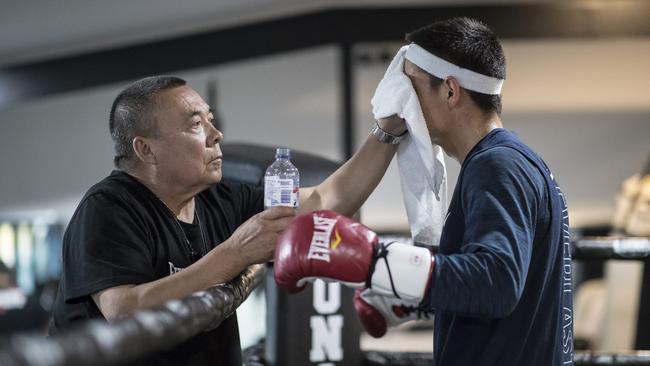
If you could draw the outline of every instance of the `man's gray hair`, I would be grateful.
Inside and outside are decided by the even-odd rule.
[[[155,118],[154,108],[156,96],[160,91],[186,85],[186,81],[180,78],[171,76],[153,76],[141,79],[131,84],[118,95],[114,101],[109,115],[109,128],[115,149],[114,163],[117,168],[124,169],[134,156],[132,141],[136,136],[149,137],[156,137],[158,133],[158,128]]]

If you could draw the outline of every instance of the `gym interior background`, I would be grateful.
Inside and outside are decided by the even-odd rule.
[[[544,157],[567,194],[573,234],[610,234],[617,195],[625,178],[641,172],[650,157],[650,10],[647,1],[619,0],[543,2],[523,1],[399,1],[365,0],[351,4],[345,1],[235,0],[177,2],[149,0],[104,2],[27,0],[0,4],[0,257],[9,275],[3,286],[16,286],[29,297],[24,307],[0,314],[0,328],[3,338],[21,331],[42,329],[60,270],[60,243],[65,226],[86,189],[111,172],[113,151],[108,131],[108,112],[113,99],[130,81],[151,74],[174,74],[186,79],[215,108],[226,141],[288,147],[341,161],[365,139],[372,122],[370,98],[405,33],[436,19],[466,14],[484,20],[501,37],[508,63],[503,95],[503,121]],[[597,263],[576,263],[576,281],[589,290],[588,302],[576,299],[576,336],[583,336],[592,350],[613,351],[634,349],[638,314],[649,309],[639,309],[644,261],[609,261]],[[380,233],[406,234],[408,230],[395,163],[360,212],[362,222]],[[382,341],[362,338],[362,348],[381,348],[399,351],[431,351],[431,330],[399,329]],[[243,347],[254,344],[265,332],[263,324],[256,320],[264,310],[263,296],[253,296],[238,310]],[[449,191],[453,190],[459,164],[448,159]]]

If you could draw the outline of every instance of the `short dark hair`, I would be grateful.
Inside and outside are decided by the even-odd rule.
[[[135,81],[118,94],[112,105],[109,118],[109,129],[114,144],[115,152],[114,165],[122,170],[133,157],[134,153],[132,146],[132,142],[135,136],[154,137],[158,135],[158,128],[153,111],[156,96],[160,91],[186,85],[186,81],[180,78],[171,76],[152,76]]]
[[[506,79],[506,65],[505,56],[501,45],[495,34],[484,24],[477,20],[464,17],[460,17],[436,22],[419,29],[406,35],[406,40],[417,44],[435,55],[463,68],[486,75],[501,79]],[[480,93],[466,89],[471,98],[482,111],[501,113],[501,96]],[[442,80],[432,75],[432,86],[438,87]]]

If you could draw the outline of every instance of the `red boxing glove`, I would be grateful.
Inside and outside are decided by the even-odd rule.
[[[317,278],[340,281],[352,287],[361,287],[365,285],[373,258],[373,250],[379,240],[375,233],[363,225],[332,211],[315,211],[295,218],[287,227],[278,239],[275,252],[274,265],[275,280],[278,286],[290,292],[299,292],[308,281],[312,281]]]
[[[392,296],[409,303],[419,303],[426,295],[434,265],[434,256],[425,248],[396,243],[380,244],[375,233],[363,225],[332,211],[316,211],[296,217],[279,237],[275,252],[275,279],[278,286],[291,292],[299,292],[306,283],[317,278],[338,281],[355,288],[370,287],[375,294]]]

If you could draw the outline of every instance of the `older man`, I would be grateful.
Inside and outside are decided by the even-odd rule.
[[[220,183],[222,156],[219,145],[224,135],[212,125],[213,113],[201,97],[181,79],[173,77],[151,77],[134,82],[117,96],[110,112],[110,130],[116,150],[115,163],[117,169],[85,194],[69,224],[63,243],[63,273],[54,312],[54,331],[65,329],[90,318],[104,318],[110,321],[130,314],[139,309],[155,306],[232,279],[249,265],[268,261],[272,256],[277,237],[295,213],[292,208],[278,207],[263,211],[263,195],[261,191],[245,185]],[[301,210],[328,208],[349,214],[354,213],[380,180],[396,149],[394,145],[382,144],[370,137],[357,155],[319,186],[301,190]],[[236,317],[234,313],[216,329],[198,336],[170,351],[138,362],[142,364],[186,364],[241,365],[241,353]],[[401,127],[401,120],[394,118],[379,122],[388,130]],[[365,183],[359,185],[359,176]]]

